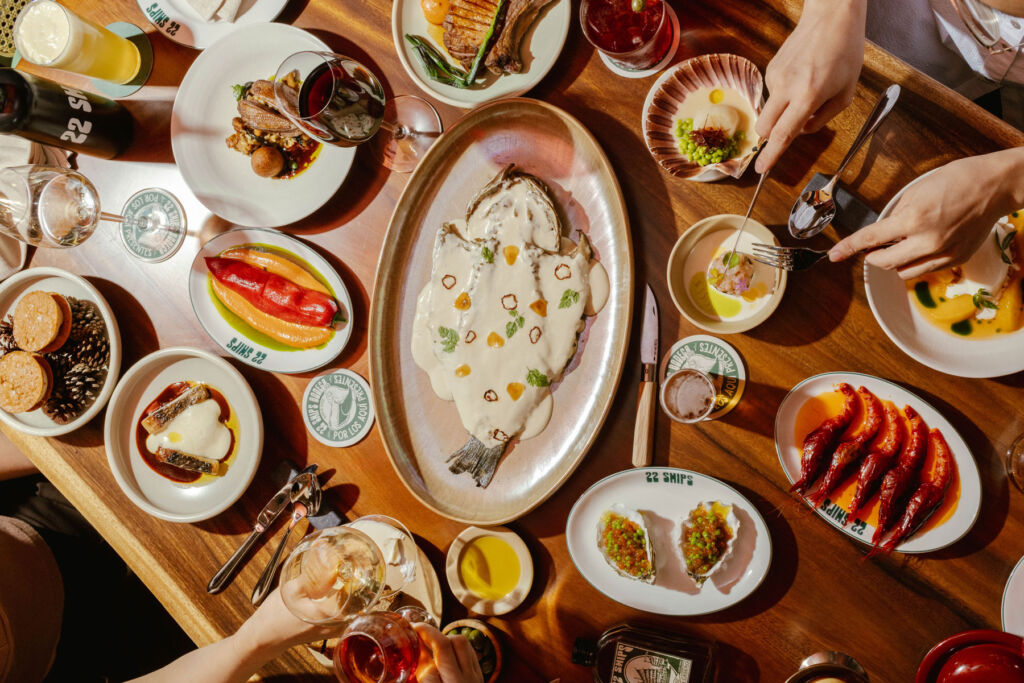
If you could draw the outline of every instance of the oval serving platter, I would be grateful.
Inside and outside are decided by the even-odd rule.
[[[770,533],[761,515],[748,499],[724,482],[706,475],[678,468],[647,467],[630,469],[610,475],[591,486],[575,503],[569,515],[566,528],[566,543],[574,564],[592,586],[612,599],[626,606],[654,613],[678,616],[706,614],[724,609],[739,602],[753,593],[767,576],[772,557]],[[717,572],[700,589],[686,573],[681,552],[675,548],[682,533],[681,522],[699,502],[719,501],[732,505],[740,522],[733,551]],[[597,544],[601,515],[616,503],[644,513],[654,551],[656,576],[653,585],[621,576],[607,563]]]
[[[933,369],[955,376],[970,378],[985,378],[1005,376],[1024,370],[1024,329],[983,339],[970,339],[945,332],[926,320],[911,300],[906,284],[895,271],[881,269],[865,262],[863,273],[866,297],[876,321],[892,342],[913,359]],[[880,220],[890,215],[895,206],[908,189],[935,171],[931,171],[920,176],[904,187],[893,197],[879,215]]]
[[[592,136],[576,119],[550,104],[528,99],[510,99],[486,105],[467,115],[435,142],[410,179],[392,217],[377,272],[370,312],[369,354],[371,383],[384,445],[394,467],[407,488],[424,504],[446,517],[481,526],[500,524],[524,515],[551,495],[571,474],[589,449],[606,417],[619,382],[628,345],[633,297],[633,261],[627,214],[622,194],[609,162]],[[435,234],[443,222],[463,216],[471,199],[500,169],[511,163],[547,183],[569,226],[586,233],[611,282],[608,304],[589,324],[571,367],[553,393],[554,409],[550,423],[538,436],[518,443],[503,457],[488,488],[478,488],[470,476],[449,473],[446,457],[469,439],[453,403],[436,398],[427,375],[415,363],[411,355],[412,326],[417,296],[430,277]]]
[[[346,346],[352,331],[351,300],[343,281],[331,265],[313,249],[302,242],[281,232],[263,229],[236,229],[218,235],[208,241],[195,257],[189,275],[189,296],[197,318],[209,336],[230,355],[251,366],[273,372],[290,373],[307,372],[322,367],[336,358]],[[290,348],[253,329],[229,310],[216,298],[209,284],[210,274],[203,258],[214,257],[230,248],[252,246],[277,252],[303,267],[330,290],[347,320],[326,344],[306,349]]]
[[[854,387],[864,386],[883,401],[891,401],[901,410],[908,404],[917,411],[929,428],[936,428],[941,431],[953,454],[958,473],[946,495],[947,499],[959,489],[959,500],[935,514],[941,515],[938,523],[931,521],[928,526],[897,547],[897,551],[904,553],[926,553],[943,548],[954,543],[965,535],[974,524],[980,511],[981,487],[979,472],[971,451],[954,427],[936,410],[921,398],[893,382],[866,374],[850,372],[830,372],[809,377],[793,387],[781,402],[775,419],[775,444],[782,469],[791,483],[799,478],[803,436],[798,439],[795,431],[799,413],[804,404],[818,396],[833,391],[836,384],[845,382]],[[855,475],[848,475],[838,492],[815,509],[816,513],[833,526],[849,536],[869,545],[875,529],[872,523],[876,518],[877,494],[865,503],[866,520],[859,519],[843,524],[848,516],[844,507],[848,502],[856,481]]]
[[[394,0],[392,12],[392,36],[396,51],[403,66],[409,76],[424,93],[446,104],[467,109],[501,98],[515,97],[525,93],[539,83],[554,65],[566,41],[572,17],[571,3],[567,0],[554,0],[540,10],[520,40],[520,55],[523,62],[523,72],[516,74],[493,75],[481,66],[484,84],[478,87],[463,89],[434,81],[427,75],[415,50],[405,38],[406,34],[417,35],[425,39],[447,57],[443,47],[431,34],[430,25],[425,18],[418,0]]]

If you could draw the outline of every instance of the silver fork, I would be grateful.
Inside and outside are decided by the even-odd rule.
[[[752,255],[753,260],[766,265],[788,271],[805,270],[827,257],[828,251],[820,251],[802,247],[790,247],[770,245],[756,242],[753,246],[754,253]]]

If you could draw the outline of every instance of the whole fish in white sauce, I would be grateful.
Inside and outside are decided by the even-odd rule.
[[[582,232],[577,243],[563,236],[562,221],[545,185],[534,177],[506,166],[471,202],[465,220],[444,223],[435,239],[431,278],[418,297],[412,345],[414,361],[430,375],[432,387],[440,398],[454,401],[462,422],[471,435],[469,442],[449,458],[452,473],[470,472],[479,486],[487,486],[510,440],[532,438],[544,429],[552,412],[551,384],[559,379],[574,354],[585,323],[584,310],[599,310],[607,296],[607,277],[602,266],[592,259],[590,243]]]

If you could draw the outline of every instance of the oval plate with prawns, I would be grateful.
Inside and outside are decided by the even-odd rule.
[[[196,316],[207,333],[228,355],[256,368],[283,373],[303,373],[322,367],[338,356],[351,336],[351,300],[342,280],[332,266],[313,249],[296,239],[274,230],[258,229],[237,229],[218,235],[206,243],[194,259],[189,277],[189,294]]]
[[[793,490],[825,520],[853,538],[874,546],[871,555],[889,552],[925,553],[949,546],[965,535],[976,521],[980,508],[981,488],[978,470],[970,449],[949,422],[928,403],[895,383],[863,373],[833,372],[811,376],[795,386],[782,401],[775,420],[775,440],[780,462]]]

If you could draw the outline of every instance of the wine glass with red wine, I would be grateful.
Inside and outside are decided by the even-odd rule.
[[[306,134],[325,143],[348,147],[370,142],[377,156],[387,168],[399,172],[411,172],[430,146],[443,130],[439,116],[433,106],[421,98],[409,95],[387,98],[378,79],[359,62],[339,54],[327,52],[303,51],[290,56],[279,67],[275,77],[275,96],[277,108],[281,111]],[[288,84],[299,82],[298,89]]]

